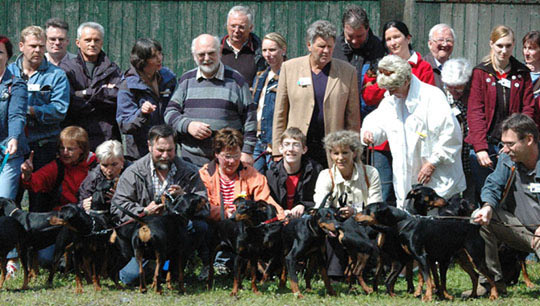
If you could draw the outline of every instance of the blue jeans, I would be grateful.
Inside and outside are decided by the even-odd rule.
[[[268,155],[262,156],[254,163],[254,168],[260,173],[264,175],[270,164],[271,160],[271,154],[266,154]],[[268,144],[261,143],[263,142],[259,139],[256,144],[254,149],[253,158],[255,159],[259,157],[262,153],[266,151],[267,145]]]
[[[18,189],[20,176],[21,172],[20,167],[24,160],[23,156],[13,158],[9,159],[0,174],[0,197],[2,197],[14,200],[16,197]]]
[[[493,168],[482,167],[478,162],[477,155],[473,149],[470,150],[470,156],[469,154],[470,161],[471,171],[473,179],[475,194],[475,198],[478,204],[481,201],[480,196],[482,188],[488,175],[492,173],[497,163],[497,154],[499,150],[498,145],[488,144],[488,153],[493,163]]]
[[[210,252],[207,244],[208,242],[209,225],[204,221],[195,219],[195,220],[190,221],[187,227],[189,237],[190,253],[196,249],[198,250],[201,261],[205,264],[209,263]],[[139,277],[139,268],[135,257],[132,257],[130,261],[119,272],[119,278],[122,283],[127,284],[131,284],[137,281]],[[162,270],[168,271],[169,261],[166,261]],[[143,262],[143,268],[147,269],[148,263],[149,261],[145,259]]]
[[[210,248],[208,244],[209,242],[210,226],[205,220],[195,219],[190,221],[188,225],[188,234],[191,241],[192,249],[191,251],[197,250],[199,257],[204,265],[208,264],[210,261]],[[189,226],[192,225],[192,228]]]
[[[374,150],[373,157],[373,165],[378,171],[381,184],[382,197],[384,202],[391,202],[395,203],[396,200],[393,185],[392,160],[392,156],[390,151],[380,151]]]
[[[127,285],[129,285],[135,283],[139,278],[139,269],[137,261],[135,257],[132,257],[130,261],[119,271],[119,278],[121,282]],[[143,268],[146,268],[148,264],[148,260],[143,260]]]
[[[55,248],[55,244],[54,244],[38,251],[38,262],[41,267],[48,267],[52,266],[53,262]]]
[[[52,265],[53,261],[54,254],[55,248],[55,244],[53,244],[49,246],[42,249],[38,251],[38,262],[39,266],[45,267],[49,267]],[[6,259],[11,259],[16,258],[18,257],[18,253],[16,249],[14,249],[9,252]]]

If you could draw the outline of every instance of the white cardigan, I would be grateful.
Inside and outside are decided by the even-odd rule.
[[[347,193],[347,205],[352,207],[357,211],[361,211],[364,206],[376,202],[382,202],[382,197],[381,186],[378,171],[373,167],[367,165],[363,166],[355,162],[353,173],[350,180],[345,180],[335,165],[328,169],[321,171],[317,179],[314,196],[315,208],[321,207],[322,202],[326,195],[332,191],[332,196],[327,201],[325,206],[340,207],[337,200],[342,194]],[[366,178],[369,182],[369,191],[367,186]],[[364,173],[364,166],[366,173]]]

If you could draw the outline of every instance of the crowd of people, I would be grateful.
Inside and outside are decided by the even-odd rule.
[[[14,47],[7,37],[0,35],[0,144],[7,161],[0,174],[0,196],[20,201],[25,188],[29,193],[29,211],[36,212],[56,210],[69,203],[77,203],[89,211],[94,190],[102,180],[115,180],[118,184],[108,195],[116,226],[129,219],[123,208],[139,215],[161,214],[165,205],[155,199],[166,191],[172,194],[197,193],[209,199],[208,213],[189,225],[199,242],[195,248],[204,263],[210,254],[203,238],[213,234],[212,223],[234,215],[234,199],[240,196],[274,205],[279,219],[301,217],[307,209],[339,205],[342,218],[348,218],[372,203],[385,201],[403,209],[406,195],[412,185],[420,183],[433,188],[442,198],[464,197],[479,204],[476,221],[483,224],[490,265],[500,279],[500,264],[492,249],[497,241],[515,240],[516,234],[491,229],[490,218],[530,224],[539,223],[538,127],[540,122],[540,31],[523,32],[523,64],[513,56],[517,35],[506,25],[495,26],[489,38],[490,53],[475,67],[464,58],[451,58],[458,34],[447,24],[436,24],[429,32],[429,54],[423,55],[413,49],[413,36],[405,23],[395,20],[384,23],[380,39],[373,33],[365,10],[352,4],[343,14],[341,33],[327,20],[314,21],[306,31],[307,55],[287,59],[287,39],[278,33],[267,33],[262,40],[253,33],[254,15],[248,7],[236,6],[228,12],[226,37],[201,34],[192,40],[191,51],[196,67],[179,77],[163,65],[162,45],[153,38],[138,38],[130,53],[130,66],[124,73],[102,50],[106,30],[96,22],[84,22],[77,28],[77,54],[68,53],[68,23],[53,17],[43,27],[31,26],[22,29],[19,44],[20,55],[8,65]],[[522,235],[515,247],[530,252],[540,250],[538,240]],[[121,271],[121,279],[128,283],[138,276],[134,260]],[[331,264],[330,275],[338,277],[343,274],[340,264]],[[52,250],[41,250],[43,262],[51,261]],[[12,272],[17,266],[12,260],[7,266]],[[540,229],[530,228],[531,233],[540,234]],[[335,246],[329,241],[329,255]]]

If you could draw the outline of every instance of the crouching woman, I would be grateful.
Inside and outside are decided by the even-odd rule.
[[[360,159],[362,152],[362,147],[359,133],[351,131],[338,131],[328,134],[324,139],[325,149],[329,152],[332,163],[329,169],[322,170],[317,180],[314,197],[315,208],[326,207],[334,207],[339,209],[339,215],[342,219],[346,219],[361,211],[364,206],[376,202],[382,202],[381,184],[377,170],[373,167],[363,164]],[[346,262],[340,262],[339,258],[343,258],[343,248],[336,239],[328,239],[327,247],[328,269],[328,275],[332,277],[342,277]]]

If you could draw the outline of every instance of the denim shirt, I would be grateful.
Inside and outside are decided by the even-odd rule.
[[[29,149],[26,140],[24,129],[26,121],[27,101],[27,88],[26,84],[22,79],[14,77],[9,70],[6,70],[0,84],[0,144],[6,147],[9,141],[14,138],[18,138],[18,146],[17,153],[10,156],[10,158],[17,157],[28,153]],[[3,150],[1,150],[1,156],[3,156]]]
[[[497,165],[494,171],[487,177],[481,192],[481,197],[482,203],[487,203],[495,209],[499,204],[508,206],[505,202],[500,202],[506,199],[502,199],[505,187],[512,174],[511,166],[516,166],[516,171],[518,171],[516,163],[512,161],[510,157],[504,153],[500,153],[498,160]],[[536,164],[535,182],[540,183],[540,158]],[[514,187],[515,175],[512,179],[512,186],[508,196],[512,195],[511,191],[515,189]],[[536,194],[538,203],[540,203],[540,193]]]
[[[259,137],[260,141],[264,144],[272,143],[272,134],[273,118],[275,101],[277,90],[279,74],[279,71],[271,81],[270,79],[267,85],[266,90],[260,126],[261,130]],[[256,77],[254,83],[253,88],[255,88],[254,92],[253,97],[254,102],[258,105],[262,91],[266,81],[266,79],[270,71],[270,68],[267,68],[264,72]]]
[[[60,132],[60,124],[64,119],[68,109],[69,103],[69,83],[64,71],[56,66],[49,63],[44,57],[38,69],[27,81],[28,95],[28,106],[34,107],[35,117],[27,116],[27,138],[29,143],[36,142],[42,142],[44,143],[56,140]],[[8,70],[17,77],[22,78],[23,71],[22,64],[22,53],[13,64],[8,65]]]

